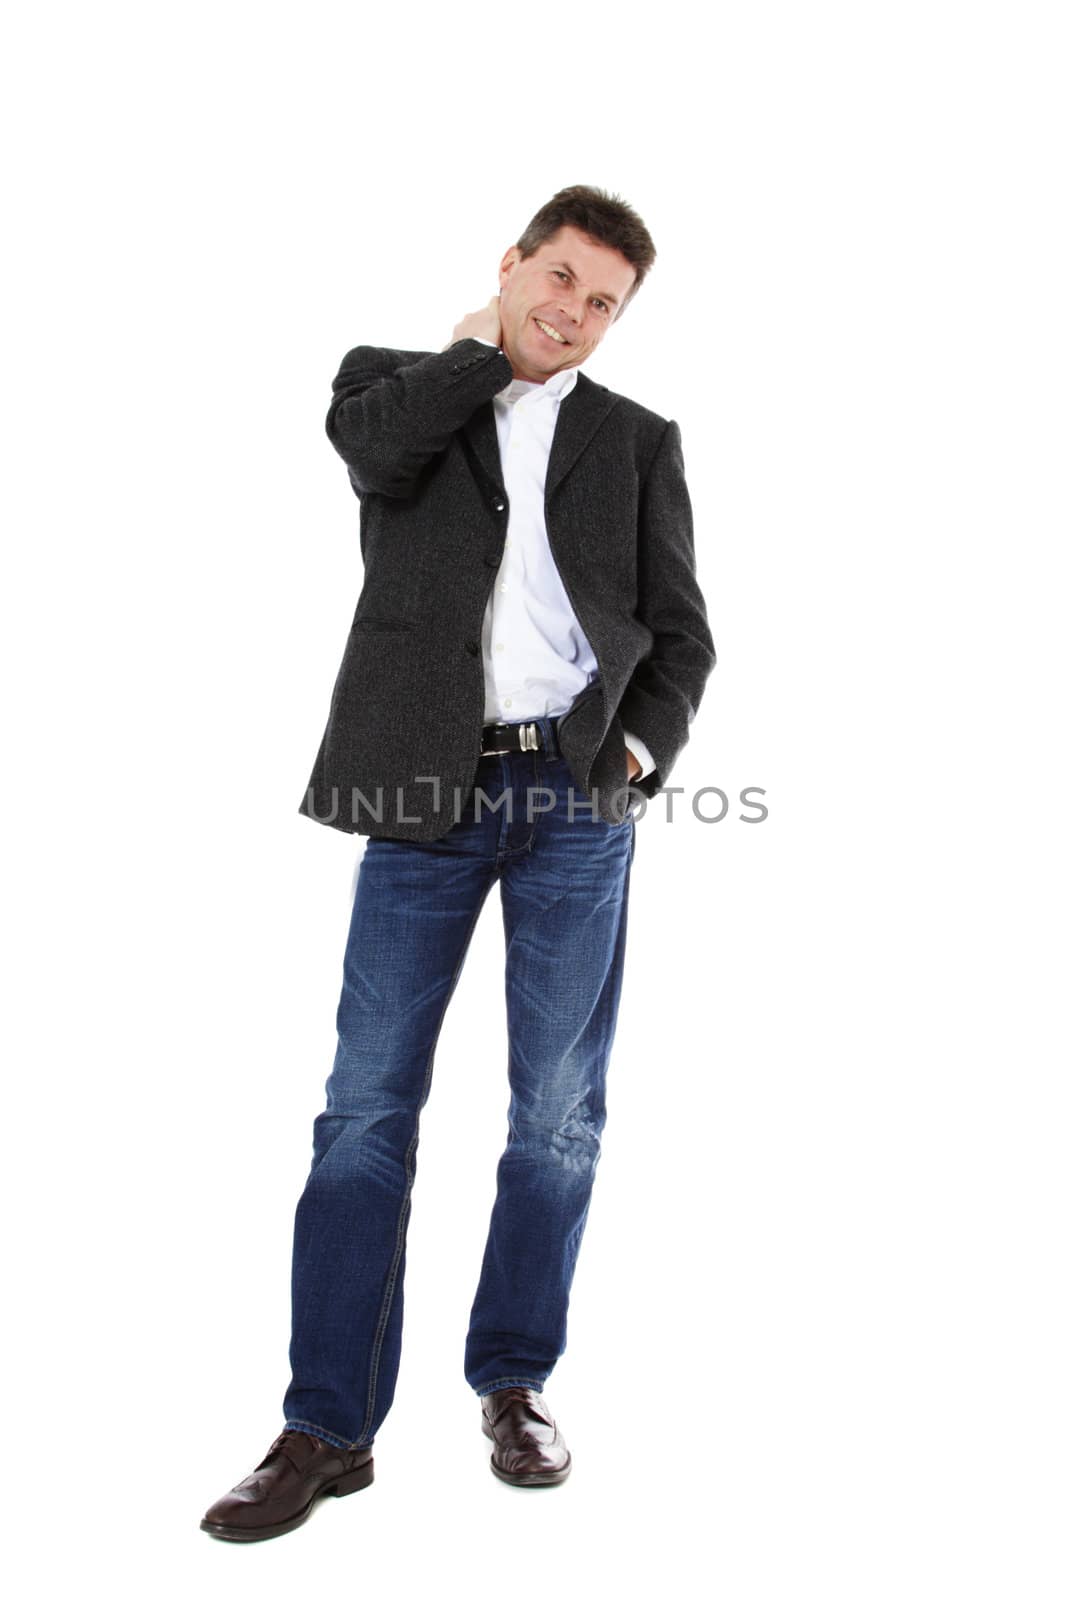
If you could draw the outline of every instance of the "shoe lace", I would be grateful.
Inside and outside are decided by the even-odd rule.
[[[265,1467],[275,1455],[282,1455],[295,1469],[300,1470],[300,1462],[295,1451],[286,1448],[293,1437],[295,1430],[285,1430],[279,1433],[265,1454],[260,1464],[260,1468]]]

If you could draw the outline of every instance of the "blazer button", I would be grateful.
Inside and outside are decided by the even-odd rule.
[[[478,655],[480,652],[480,641],[476,640],[469,640],[466,644],[467,651],[472,655]]]
[[[498,498],[493,503],[493,507],[497,512],[505,510],[505,503],[503,499]]]
[[[501,554],[498,552],[488,552],[484,558],[485,564],[491,567],[498,567],[501,560]]]

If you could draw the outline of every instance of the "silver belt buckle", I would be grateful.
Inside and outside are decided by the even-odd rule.
[[[524,751],[540,749],[539,730],[537,722],[521,723],[519,729],[520,750]],[[494,747],[490,749],[483,749],[481,754],[501,754],[510,753],[507,749]],[[503,723],[491,726],[504,726]]]

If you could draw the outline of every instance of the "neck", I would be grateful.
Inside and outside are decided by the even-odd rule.
[[[514,378],[523,381],[542,384],[548,380],[522,370],[505,339],[501,345],[512,366]]]

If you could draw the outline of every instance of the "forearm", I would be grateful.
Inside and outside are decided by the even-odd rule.
[[[356,492],[404,496],[410,494],[427,463],[443,450],[474,411],[510,382],[514,373],[505,352],[476,338],[464,338],[442,351],[398,367],[389,352],[362,345],[346,355],[333,384],[333,397],[326,419],[327,436],[349,469]]]

